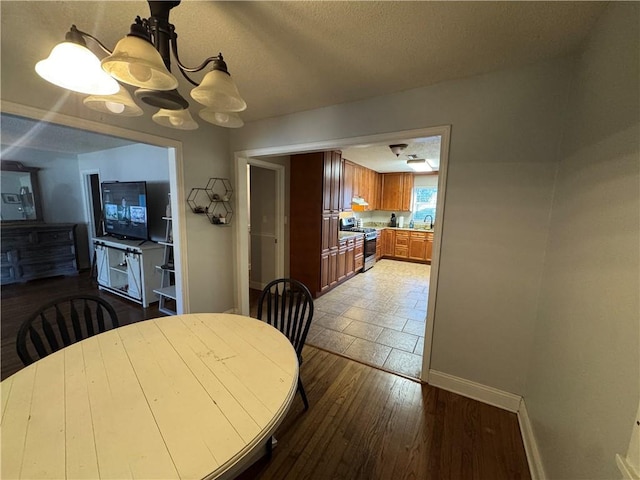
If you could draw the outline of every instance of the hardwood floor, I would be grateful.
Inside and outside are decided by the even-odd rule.
[[[115,309],[121,326],[146,319],[165,315],[158,311],[158,303],[153,304],[148,308],[144,309],[139,305],[115,295],[98,290],[96,284],[90,277],[88,272],[84,272],[76,276],[58,277],[31,281],[23,284],[17,284],[2,286],[0,306],[1,323],[1,376],[3,380],[24,367],[17,355],[15,344],[17,333],[22,322],[42,304],[61,296],[82,293],[97,295],[107,300]]]
[[[241,475],[237,480],[268,479],[365,479],[369,480],[406,479],[530,479],[529,471],[516,415],[446,391],[407,379],[310,346],[305,346],[301,374],[311,407],[305,413],[299,394],[295,398],[292,407],[276,434],[278,442],[271,460],[262,459]],[[80,292],[97,294],[105,298],[115,307],[122,325],[161,315],[156,304],[147,309],[113,295],[99,291],[86,273],[78,276],[48,279],[2,287],[2,379],[23,367],[15,352],[15,337],[20,324],[39,305],[55,297]]]
[[[531,479],[515,414],[433,387],[373,368],[313,347],[306,346],[301,373],[311,408],[305,413],[298,395],[287,417],[274,436],[278,439],[271,461],[262,459],[241,475],[238,480],[261,479],[395,479]]]

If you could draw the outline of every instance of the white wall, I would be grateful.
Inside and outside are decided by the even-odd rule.
[[[571,61],[559,59],[525,68],[494,73],[358,102],[340,105],[247,124],[242,130],[230,132],[233,151],[298,144],[335,139],[339,145],[344,138],[451,124],[452,130],[438,297],[431,368],[506,391],[522,393],[535,316],[555,170],[556,153],[571,66]]]
[[[640,195],[639,72],[640,4],[611,4],[597,24],[584,54],[579,60],[572,86],[552,215],[531,364],[524,396],[548,478],[579,478],[606,479],[621,478],[615,466],[615,453],[626,454],[640,396],[640,316],[639,297]]]

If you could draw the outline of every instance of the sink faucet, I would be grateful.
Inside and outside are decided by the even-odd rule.
[[[433,228],[433,217],[430,215],[426,215],[424,219],[425,224],[426,223],[428,217],[430,220],[429,225],[429,229]]]

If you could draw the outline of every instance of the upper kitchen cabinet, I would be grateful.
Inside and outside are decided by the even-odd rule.
[[[374,210],[378,208],[378,193],[379,189],[378,180],[379,174],[372,170],[349,161],[350,160],[343,160],[342,178],[342,187],[341,191],[342,207],[343,211],[348,211],[357,210],[361,211],[366,210]],[[369,205],[355,204],[351,203],[354,197],[364,200]]]
[[[342,168],[342,160],[340,151],[328,151],[311,154],[297,155],[294,157],[300,157],[318,155],[323,161],[323,209],[325,213],[332,212],[338,213],[341,208],[340,188]]]
[[[382,195],[380,209],[390,211],[411,211],[411,198],[413,186],[413,173],[386,173],[382,175],[382,185],[381,189]]]
[[[352,199],[354,195],[354,173],[357,166],[347,160],[343,160],[342,173],[342,186],[341,191],[342,211],[352,211]]]

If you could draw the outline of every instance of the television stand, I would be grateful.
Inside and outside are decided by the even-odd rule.
[[[96,256],[97,278],[99,289],[110,292],[135,302],[146,308],[153,302],[158,301],[158,297],[153,291],[161,285],[161,276],[155,267],[163,259],[163,247],[153,242],[136,240],[120,240],[113,237],[99,237],[93,239],[94,248]]]

